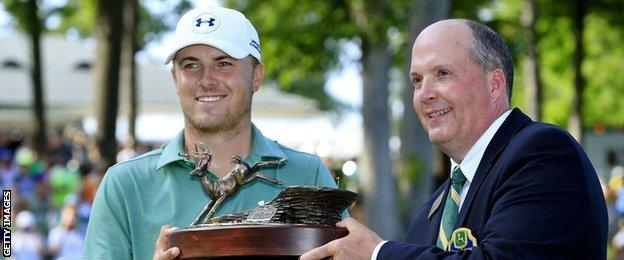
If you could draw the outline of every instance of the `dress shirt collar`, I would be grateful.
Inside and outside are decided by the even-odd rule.
[[[466,177],[468,182],[472,182],[473,179],[480,162],[488,145],[500,127],[511,112],[511,110],[507,110],[507,111],[497,118],[470,149],[465,156],[460,165],[451,158],[451,173],[458,164],[460,167],[462,172]]]

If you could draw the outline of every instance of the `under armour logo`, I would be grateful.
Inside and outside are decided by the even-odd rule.
[[[193,20],[190,20],[191,29],[196,33],[203,34],[212,32],[216,30],[220,27],[221,21],[218,16],[216,16],[210,13],[202,13],[194,18]]]
[[[199,27],[200,27],[202,23],[208,23],[208,26],[214,26],[215,19],[213,18],[208,19],[210,20],[203,20],[200,18],[199,17],[196,21],[196,25],[194,26]]]

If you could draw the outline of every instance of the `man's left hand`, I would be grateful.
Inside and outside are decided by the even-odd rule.
[[[302,255],[300,259],[304,260],[317,259],[322,259],[328,257],[339,260],[340,259],[370,259],[374,249],[382,240],[378,235],[354,219],[350,217],[337,223],[336,226],[341,227],[345,227],[349,231],[348,235],[342,238],[334,240],[320,247],[311,250]]]

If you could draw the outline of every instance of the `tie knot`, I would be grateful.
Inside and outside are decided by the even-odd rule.
[[[451,183],[454,184],[458,184],[463,185],[467,179],[463,173],[462,172],[459,166],[457,166],[453,171],[451,175]]]

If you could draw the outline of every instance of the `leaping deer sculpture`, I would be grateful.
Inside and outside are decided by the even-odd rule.
[[[238,156],[232,157],[232,163],[235,164],[225,177],[219,179],[209,178],[208,171],[212,157],[212,149],[207,145],[203,143],[199,143],[199,148],[197,144],[195,146],[196,152],[192,155],[186,154],[182,155],[194,163],[196,167],[189,174],[200,178],[204,190],[211,200],[211,202],[207,203],[201,212],[191,224],[193,226],[199,223],[205,223],[215,212],[220,206],[225,199],[231,196],[242,186],[258,178],[271,182],[277,185],[282,185],[283,181],[267,177],[257,171],[262,168],[272,166],[277,166],[283,163],[285,159],[270,160],[266,161],[261,161],[251,166],[245,162]]]

